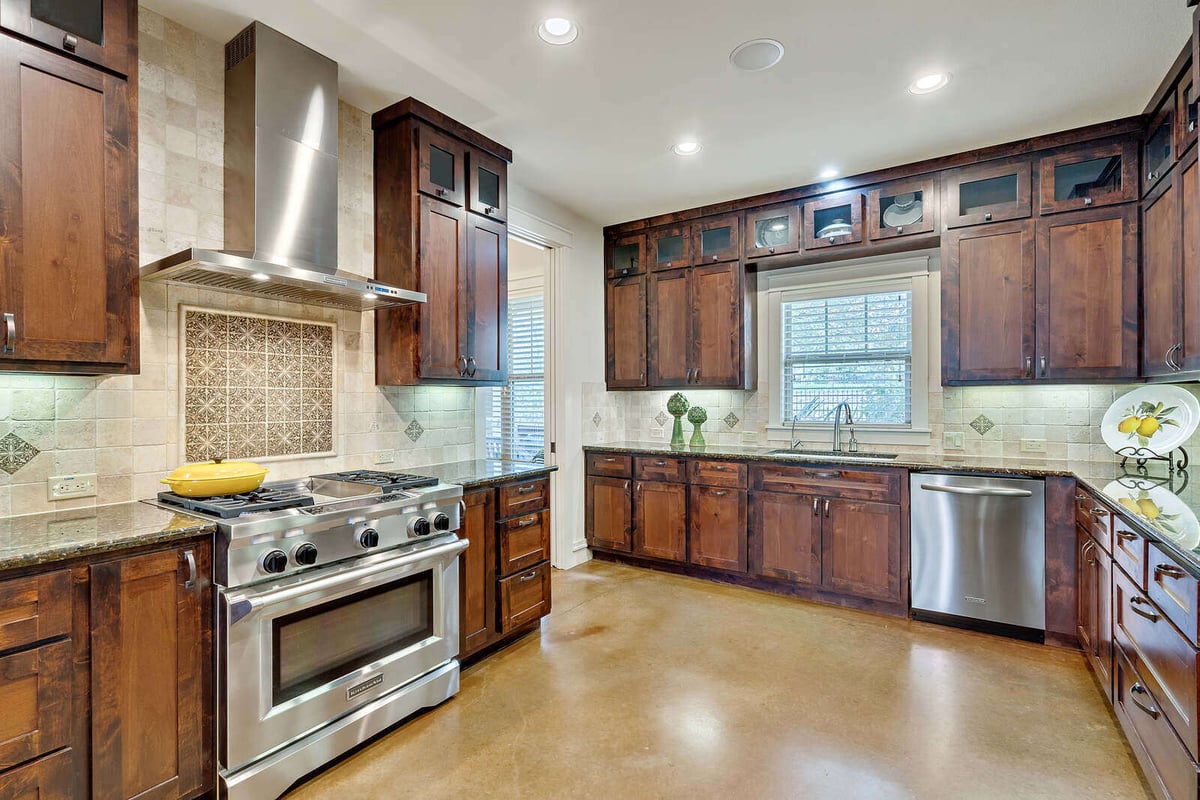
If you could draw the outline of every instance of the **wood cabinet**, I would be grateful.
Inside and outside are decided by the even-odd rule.
[[[1196,143],[1200,125],[1196,86],[1189,72],[1180,81],[1176,89],[1176,102],[1175,121],[1176,135],[1175,150],[1178,157],[1182,157],[1190,146]]]
[[[750,386],[752,368],[744,323],[748,289],[743,268],[737,262],[652,273],[649,277],[648,302],[647,387],[668,388],[687,386],[715,388],[744,388]]]
[[[605,292],[606,384],[609,389],[646,387],[647,381],[647,288],[648,278],[645,274],[607,281]]]
[[[655,229],[647,235],[647,256],[649,260],[649,268],[654,271],[670,270],[690,266],[692,262],[692,228],[686,224]]]
[[[100,373],[132,373],[138,371],[138,269],[136,87],[119,77],[10,36],[0,35],[0,97],[5,98],[5,113],[0,114],[0,159],[9,166],[0,175],[0,342],[0,369]],[[0,9],[6,28],[15,10],[29,9],[29,2],[5,0]],[[111,3],[115,14],[128,8],[124,3]]]
[[[633,552],[638,555],[672,561],[684,561],[687,557],[688,520],[687,513],[687,486],[680,484],[643,480],[635,482],[633,501]]]
[[[692,226],[692,235],[691,252],[693,265],[706,265],[729,261],[738,261],[741,257],[741,233],[740,229],[741,219],[739,214],[728,214],[720,216],[705,218]]]
[[[34,800],[69,800],[75,796],[72,777],[75,755],[71,749],[65,749],[28,763],[9,771],[0,773],[0,797]]]
[[[124,77],[131,75],[137,63],[137,3],[132,0],[109,0],[89,2],[47,2],[43,0],[0,0],[0,28],[34,41],[56,52],[101,68]]]
[[[1145,134],[1142,161],[1142,191],[1143,195],[1151,191],[1158,182],[1164,178],[1177,157],[1175,148],[1177,132],[1175,126],[1176,100],[1173,93],[1166,96],[1152,115]]]
[[[803,206],[803,226],[804,234],[803,247],[807,250],[832,247],[863,242],[863,211],[864,197],[861,191],[855,190],[822,196],[805,202]]]
[[[827,498],[822,501],[822,586],[833,592],[889,602],[900,602],[902,598],[902,530],[900,505]]]
[[[691,269],[680,269],[654,273],[649,276],[647,311],[648,316],[647,359],[648,386],[666,388],[685,386],[691,383],[692,369],[690,362],[691,312]]]
[[[1084,529],[1077,528],[1076,540],[1077,544],[1076,562],[1077,576],[1077,637],[1080,645],[1092,666],[1107,696],[1112,699],[1112,630],[1111,619],[1112,559]]]
[[[586,516],[585,523],[588,546],[624,552],[632,552],[632,482],[628,477],[620,478],[606,477],[589,474],[586,478]]]
[[[749,529],[754,532],[750,541],[750,570],[757,575],[811,587],[819,586],[821,579],[821,514],[819,498],[797,493],[771,492],[754,492],[750,498]]]
[[[1181,306],[1182,346],[1175,355],[1183,369],[1192,372],[1200,370],[1200,163],[1198,159],[1198,148],[1193,147],[1182,158],[1178,167],[1179,171],[1181,220]],[[1145,247],[1149,234],[1143,231],[1143,247]]]
[[[1174,374],[1179,364],[1172,357],[1183,347],[1184,307],[1182,245],[1181,237],[1183,222],[1180,211],[1181,192],[1176,171],[1172,169],[1145,199],[1142,208],[1143,231],[1142,244],[1142,334],[1141,375],[1149,377]]]
[[[605,263],[606,277],[611,278],[623,277],[642,274],[646,271],[646,258],[647,242],[645,234],[640,233],[607,240],[605,244]]]
[[[1100,144],[1095,144],[1051,152],[1039,159],[1038,174],[1040,210],[1041,215],[1135,201],[1139,195],[1137,143],[1129,138]]]
[[[747,571],[748,558],[747,547],[747,496],[744,490],[707,486],[690,486],[687,530],[689,542],[689,559],[691,563],[708,567],[742,573]]]
[[[800,248],[801,229],[800,218],[800,205],[796,203],[786,203],[757,209],[747,212],[744,227],[745,242],[744,249],[744,258],[751,259],[798,252]]]
[[[511,160],[511,151],[410,97],[374,114],[376,224],[375,277],[381,281],[426,292],[427,303],[376,311],[376,382],[380,385],[409,385],[421,383],[468,385],[500,385],[507,380],[507,288],[506,169]]]
[[[867,228],[869,240],[875,241],[938,231],[938,221],[940,206],[937,174],[932,174],[918,177],[887,182],[869,190],[867,198]]]
[[[471,542],[459,558],[460,648],[460,657],[466,657],[492,643],[498,634],[495,590],[497,563],[495,556],[495,492],[490,489],[463,492],[464,513],[460,523],[459,536]]]
[[[949,229],[1027,218],[1031,215],[1031,164],[1027,157],[984,162],[946,171],[943,175],[943,222]]]

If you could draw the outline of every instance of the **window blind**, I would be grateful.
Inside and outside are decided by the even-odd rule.
[[[912,289],[885,291],[874,289],[834,296],[792,296],[781,301],[782,422],[828,422],[835,407],[842,402],[850,404],[856,424],[905,425],[912,424]]]
[[[508,384],[491,392],[486,423],[486,447],[488,457],[514,460],[544,462],[544,295],[510,296],[508,307]]]

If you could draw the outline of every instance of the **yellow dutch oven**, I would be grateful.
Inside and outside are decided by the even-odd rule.
[[[182,496],[198,498],[249,492],[259,488],[269,470],[253,462],[216,459],[214,461],[188,464],[179,467],[159,482],[169,485],[172,492]]]

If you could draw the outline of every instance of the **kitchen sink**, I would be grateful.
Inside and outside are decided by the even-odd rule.
[[[768,455],[779,456],[793,456],[799,458],[810,456],[824,458],[833,458],[846,460],[867,461],[885,461],[897,458],[898,454],[894,453],[872,452],[856,452],[809,449],[777,449],[768,452]]]

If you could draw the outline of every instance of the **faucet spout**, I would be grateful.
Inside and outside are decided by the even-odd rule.
[[[851,409],[848,403],[844,401],[835,406],[833,413],[833,422],[834,426],[832,451],[837,452],[841,452],[841,423],[843,409],[845,413],[845,420],[847,425],[854,426]]]

